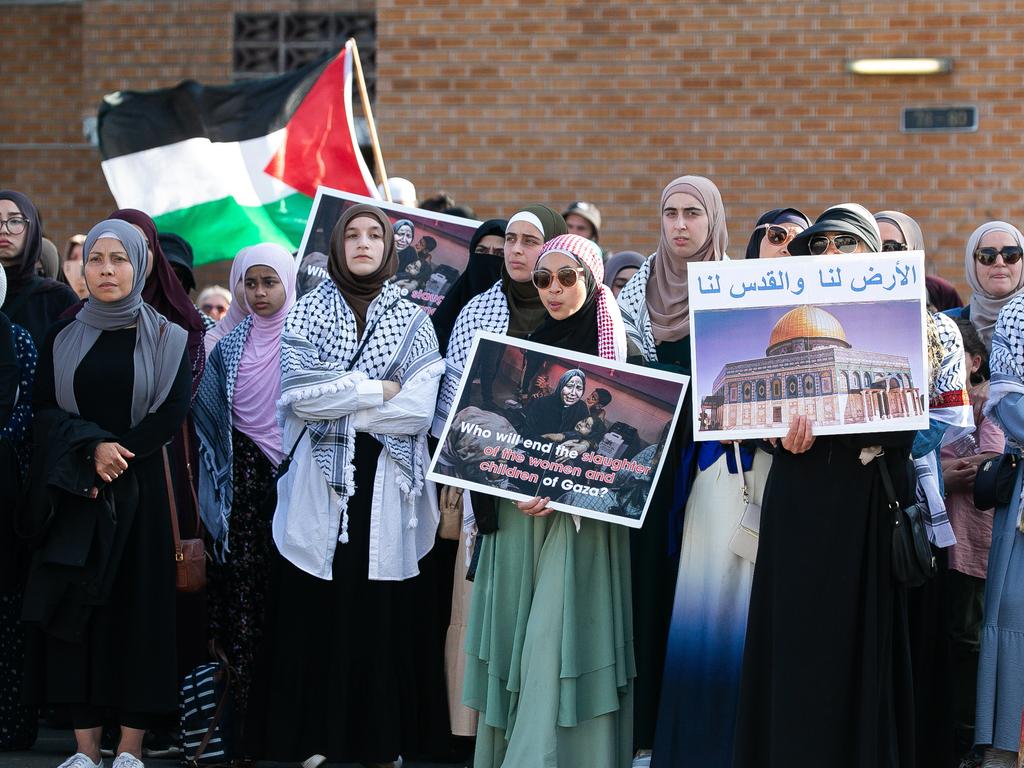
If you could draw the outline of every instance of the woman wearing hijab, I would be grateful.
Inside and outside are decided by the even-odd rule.
[[[948,310],[963,308],[963,302],[954,285],[947,280],[937,275],[927,275],[926,280],[926,288],[929,304],[934,312],[944,312]]]
[[[17,501],[28,472],[32,415],[32,390],[37,362],[36,347],[29,333],[0,313],[0,485],[6,496],[0,521],[0,751],[29,749],[36,740],[38,713],[22,703],[22,692],[25,649],[20,617],[26,567],[25,553],[13,524]],[[6,273],[0,269],[0,305],[6,293]]]
[[[772,458],[754,442],[731,445],[713,441],[696,444],[696,472],[685,508],[680,556],[664,672],[657,730],[652,766],[725,765],[731,764],[746,622],[754,569],[754,554],[735,543],[735,536],[748,536],[741,527],[756,531],[756,521],[747,518],[747,499],[760,506]],[[781,207],[764,213],[757,221],[746,247],[746,259],[788,257],[788,243],[811,223],[799,210]]]
[[[707,178],[692,175],[676,178],[663,189],[659,210],[661,226],[659,246],[617,297],[629,338],[642,353],[642,361],[651,366],[690,375],[690,337],[686,263],[724,259],[728,241],[725,211],[718,188]],[[631,535],[634,593],[634,619],[637,630],[637,680],[635,700],[636,749],[645,754],[653,748],[662,677],[682,532],[682,514],[692,473],[693,455],[691,400],[688,392],[676,429],[670,438],[662,474],[654,490],[645,526]]]
[[[446,354],[449,339],[458,315],[470,300],[492,287],[500,277],[503,264],[506,219],[490,219],[481,224],[470,239],[469,248],[469,259],[465,270],[446,294],[444,299],[431,317],[437,335],[441,354]]]
[[[510,218],[504,229],[503,258],[498,275],[489,287],[461,307],[450,334],[446,339],[446,370],[441,385],[432,433],[439,435],[449,414],[476,331],[488,331],[524,338],[538,326],[546,314],[532,279],[532,269],[546,241],[567,232],[564,219],[554,210],[544,205],[534,204],[525,207]],[[462,494],[452,489],[441,488],[444,497],[454,496],[456,507],[461,497],[463,522],[454,574],[452,613],[445,648],[446,670],[449,681],[449,709],[452,733],[463,736],[474,736],[477,728],[476,712],[462,705],[463,672],[466,661],[465,640],[472,586],[465,578],[467,570],[467,546],[471,551],[477,543],[478,528],[486,532],[493,529],[495,515],[493,498],[482,494]],[[493,399],[490,388],[496,373],[498,360],[481,361],[481,387],[486,399]]]
[[[466,648],[468,656],[464,702],[480,712],[474,767],[479,768],[556,765],[560,768],[624,768],[631,763],[633,664],[628,531],[624,527],[556,512],[547,507],[548,497],[523,502],[498,500],[498,532],[484,537],[475,580]],[[594,243],[576,235],[563,235],[545,244],[533,275],[548,316],[529,338],[539,343],[616,360],[626,359],[626,337],[620,314],[609,289],[602,284],[603,270],[600,251]],[[564,412],[583,400],[573,382],[581,380],[581,371],[568,371],[553,408]]]
[[[100,763],[100,731],[108,716],[116,717],[122,728],[115,768],[139,768],[143,734],[159,715],[177,710],[178,681],[175,642],[175,573],[164,445],[179,431],[190,406],[187,333],[142,300],[147,254],[145,238],[125,221],[105,220],[91,229],[85,244],[85,278],[91,295],[75,318],[55,326],[45,341],[35,387],[36,450],[46,452],[45,479],[53,506],[53,517],[34,559],[27,586],[23,614],[37,641],[30,646],[27,679],[34,700],[71,709],[78,751],[63,764],[69,768],[89,768]]]
[[[644,258],[640,253],[633,251],[622,251],[609,258],[605,265],[605,276],[604,283],[612,290],[613,296],[617,299],[623,288],[640,268],[644,262]]]
[[[252,755],[285,761],[319,753],[334,761],[391,765],[413,744],[417,726],[414,605],[411,579],[417,575],[419,561],[433,545],[438,519],[435,490],[423,480],[429,456],[425,445],[443,365],[428,316],[391,283],[397,264],[391,225],[383,212],[370,205],[355,205],[345,212],[330,237],[330,276],[289,311],[281,343],[281,389],[282,449],[295,454],[280,482],[272,529],[277,550],[262,660],[253,689],[247,736]]]
[[[786,437],[778,441],[763,499],[758,554],[749,609],[733,766],[820,766],[890,768],[914,765],[913,708],[905,589],[894,580],[891,562],[892,531],[878,462],[885,461],[901,505],[912,503],[915,483],[908,466],[915,432],[814,437],[809,420],[797,416]],[[789,245],[791,255],[880,251],[880,232],[870,213],[860,205],[846,204],[828,209]]]
[[[978,681],[975,743],[987,747],[984,765],[994,768],[1015,768],[1020,745],[1021,713],[1024,708],[1024,677],[1020,672],[1024,665],[1024,593],[1019,586],[1024,578],[1024,528],[1022,521],[1024,506],[1024,463],[1018,463],[1014,486],[1008,504],[997,507],[993,523],[993,533],[988,562]],[[1007,438],[1007,450],[1020,453],[1024,447],[1024,299],[1018,297],[1008,302],[1000,312],[992,337],[990,392],[984,413],[999,424]]]
[[[397,275],[403,273],[407,267],[418,259],[418,255],[413,243],[415,236],[415,225],[410,219],[400,219],[394,223],[393,228],[396,252],[398,257]]]
[[[952,317],[965,317],[970,319],[986,346],[991,349],[992,335],[996,319],[1001,309],[1012,299],[1024,292],[1024,264],[1021,259],[1024,252],[1024,236],[1014,225],[1001,221],[989,221],[977,228],[969,237],[965,252],[965,271],[967,280],[972,292],[968,304],[960,310],[950,310],[945,313]]]
[[[531,401],[526,410],[526,422],[523,435],[540,439],[544,434],[553,433],[570,432],[579,421],[589,415],[589,408],[583,398],[586,382],[586,375],[581,369],[570,369],[563,374],[554,390],[550,395]],[[597,330],[595,326],[592,333],[596,336]]]
[[[223,318],[219,320],[213,328],[206,333],[204,340],[205,353],[208,358],[216,345],[221,339],[231,333],[249,314],[249,309],[244,299],[244,287],[242,277],[240,256],[245,249],[241,250],[233,260],[229,276],[229,289],[233,298],[228,305],[227,312]]]
[[[82,267],[83,261],[82,250],[85,240],[85,234],[75,234],[68,239],[65,245],[61,266],[64,277],[63,282],[71,287],[82,301],[88,297],[88,292],[82,274]]]
[[[802,212],[794,208],[782,208],[771,210],[763,214],[757,221],[748,241],[745,253],[745,259],[789,257],[788,245],[795,236],[810,226],[810,221]]]
[[[918,432],[911,450],[917,476],[917,497],[924,500],[928,515],[926,523],[940,569],[945,573],[948,550],[957,540],[947,510],[940,466],[940,450],[972,431],[974,424],[967,386],[967,369],[961,335],[953,320],[943,315],[926,312],[926,325],[931,376],[929,387],[929,429]],[[956,693],[951,673],[947,623],[954,592],[947,591],[947,578],[939,578],[907,591],[914,688],[916,757],[920,765],[941,765],[951,762],[955,751],[957,760],[973,747],[973,740],[960,747],[954,746],[954,731],[968,727],[974,717],[963,718],[959,728],[954,727],[952,702]],[[875,214],[884,252],[924,251],[925,243],[921,228],[914,219],[899,211],[883,211]],[[965,461],[963,465],[976,469],[980,461]],[[962,606],[964,612],[969,612],[969,606]],[[962,471],[958,464],[954,472]]]
[[[244,717],[255,656],[263,628],[266,593],[265,577],[271,558],[272,545],[269,522],[262,511],[274,503],[276,469],[285,456],[276,415],[276,404],[281,392],[280,345],[285,318],[295,301],[296,265],[290,253],[278,245],[267,243],[242,249],[236,257],[243,279],[244,299],[251,311],[232,332],[219,341],[207,362],[194,410],[200,457],[199,496],[205,527],[214,542],[215,562],[210,565],[208,596],[210,635],[224,649],[236,674],[232,687],[234,725],[240,729]]]
[[[77,303],[78,298],[68,286],[54,280],[37,276],[36,269],[42,247],[42,223],[37,209],[28,197],[13,190],[0,190],[0,263],[4,270],[7,282],[7,293],[4,303],[0,309],[10,321],[24,328],[30,333],[37,348],[41,348],[48,331],[65,310]]]

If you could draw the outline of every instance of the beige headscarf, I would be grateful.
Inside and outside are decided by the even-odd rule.
[[[1024,269],[1016,286],[1010,294],[1004,297],[995,297],[983,289],[978,278],[974,253],[984,235],[993,231],[1002,231],[1010,234],[1018,245],[1024,247],[1024,236],[1014,225],[1001,221],[990,221],[981,225],[970,235],[965,252],[965,265],[966,277],[972,291],[972,295],[969,303],[970,311],[970,319],[986,347],[991,350],[991,342],[995,323],[1001,309],[1009,301],[1024,292]]]
[[[689,175],[676,178],[663,189],[659,210],[660,242],[654,258],[646,290],[646,300],[655,342],[677,341],[689,335],[688,287],[686,262],[674,259],[671,255],[661,215],[669,196],[679,192],[692,194],[705,208],[709,220],[708,237],[689,261],[703,261],[720,260],[724,257],[728,243],[725,211],[719,190],[712,181],[704,177]]]
[[[921,228],[914,219],[901,212],[889,210],[875,213],[874,218],[877,222],[886,221],[894,225],[902,232],[908,251],[925,250],[924,238]]]

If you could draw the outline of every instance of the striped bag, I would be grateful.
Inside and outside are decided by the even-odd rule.
[[[214,649],[217,660],[197,667],[185,677],[181,687],[179,708],[181,740],[185,763],[190,768],[201,766],[228,765],[231,761],[231,694],[232,670],[221,649]]]

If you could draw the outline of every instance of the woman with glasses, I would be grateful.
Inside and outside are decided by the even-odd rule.
[[[641,351],[644,364],[687,375],[691,374],[687,262],[723,260],[728,243],[725,210],[718,187],[708,178],[690,175],[675,179],[662,190],[659,211],[659,246],[620,293],[618,301],[629,338]],[[666,449],[664,469],[652,493],[652,499],[644,526],[631,537],[634,591],[634,613],[637,641],[637,680],[635,702],[635,741],[642,760],[653,747],[681,539],[685,496],[679,489],[688,487],[692,472],[692,441],[691,397],[688,389],[680,417]]]
[[[55,280],[38,277],[35,271],[42,247],[42,223],[37,209],[28,197],[16,191],[0,189],[0,263],[7,277],[7,296],[0,310],[7,315],[11,322],[24,328],[30,333],[37,348],[41,348],[49,329],[66,310],[78,303],[78,297],[69,286]]]
[[[837,768],[903,768],[914,765],[912,684],[908,646],[905,590],[893,580],[891,561],[892,531],[878,462],[885,462],[901,504],[912,502],[914,483],[908,468],[913,432],[815,437],[811,422],[798,416],[785,437],[777,441],[762,504],[759,544],[748,618],[733,765],[796,768],[827,765]],[[792,255],[879,252],[882,240],[873,217],[862,205],[846,204],[828,209],[789,245]]]
[[[745,259],[768,258],[776,258],[790,255],[788,247],[793,238],[810,226],[810,221],[802,212],[793,208],[782,208],[768,211],[759,218],[748,242],[745,254]]]
[[[476,331],[483,330],[524,338],[536,328],[547,314],[532,280],[532,271],[545,241],[567,232],[564,219],[548,206],[536,204],[519,209],[507,222],[499,220],[484,223],[476,232],[467,272],[454,287],[452,293],[461,293],[464,284],[480,287],[480,281],[497,265],[497,272],[484,289],[462,304],[453,296],[448,296],[437,312],[445,313],[434,321],[443,323],[453,310],[457,315],[448,334],[441,327],[439,343],[445,350],[446,371],[441,384],[433,430],[435,435],[440,434],[452,404]],[[449,680],[449,707],[452,733],[463,736],[474,736],[477,728],[476,712],[463,705],[462,689],[466,662],[465,641],[471,594],[465,582],[467,537],[470,549],[481,546],[478,534],[493,533],[497,525],[497,514],[493,498],[482,494],[464,494],[451,488],[440,487],[439,492],[443,509],[462,507],[462,529],[456,562],[451,621],[446,642],[446,670]],[[499,361],[481,361],[481,389],[484,400],[493,401],[492,386]],[[499,224],[502,240],[497,239]]]
[[[739,528],[742,524],[756,535],[756,521],[745,517],[747,493],[754,504],[760,504],[771,461],[771,455],[751,440],[739,446],[712,441],[696,443],[697,469],[685,510],[682,543],[652,765],[656,767],[684,765],[729,765],[731,761],[747,613],[754,568],[753,553],[739,545],[735,536],[751,537]],[[788,244],[810,223],[799,210],[782,207],[762,214],[752,232],[746,250],[746,259],[788,257]]]
[[[993,328],[1000,310],[1012,299],[1024,292],[1024,271],[1022,261],[1024,246],[1020,231],[1012,225],[1002,221],[990,221],[978,227],[969,238],[965,254],[965,271],[967,280],[972,292],[967,305],[960,310],[950,310],[946,313],[952,317],[965,317],[970,319],[986,346],[991,349]]]
[[[557,766],[561,768],[629,768],[632,752],[633,633],[631,619],[629,536],[626,527],[552,511],[549,498],[535,498],[525,502],[497,501],[500,524],[496,533],[484,537],[477,570],[466,646],[468,655],[464,701],[480,713],[474,767]],[[609,289],[602,284],[603,265],[597,245],[577,235],[564,235],[546,243],[532,275],[547,316],[530,340],[567,350],[623,361],[626,356],[626,338],[621,316]],[[568,370],[543,409],[547,418],[560,420],[535,429],[569,426],[570,419],[588,411],[583,401],[584,377],[582,371]]]

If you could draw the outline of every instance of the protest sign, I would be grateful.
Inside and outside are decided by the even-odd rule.
[[[696,440],[723,440],[784,436],[796,414],[810,417],[816,435],[927,429],[928,425],[928,374],[926,355],[924,253],[903,252],[696,263],[688,264],[692,367],[694,382],[694,434]]]
[[[662,451],[675,428],[688,382],[688,378],[489,333],[476,335],[456,397],[427,476],[436,482],[519,501],[549,496],[551,508],[636,528],[642,525],[652,490],[662,468]]]
[[[447,292],[466,268],[469,257],[469,243],[480,222],[386,202],[320,186],[317,191],[298,253],[299,262],[315,262],[318,254],[329,254],[331,233],[342,214],[351,206],[362,203],[373,205],[385,212],[394,227],[396,249],[398,257],[398,273],[394,279],[408,298],[432,315]]]

